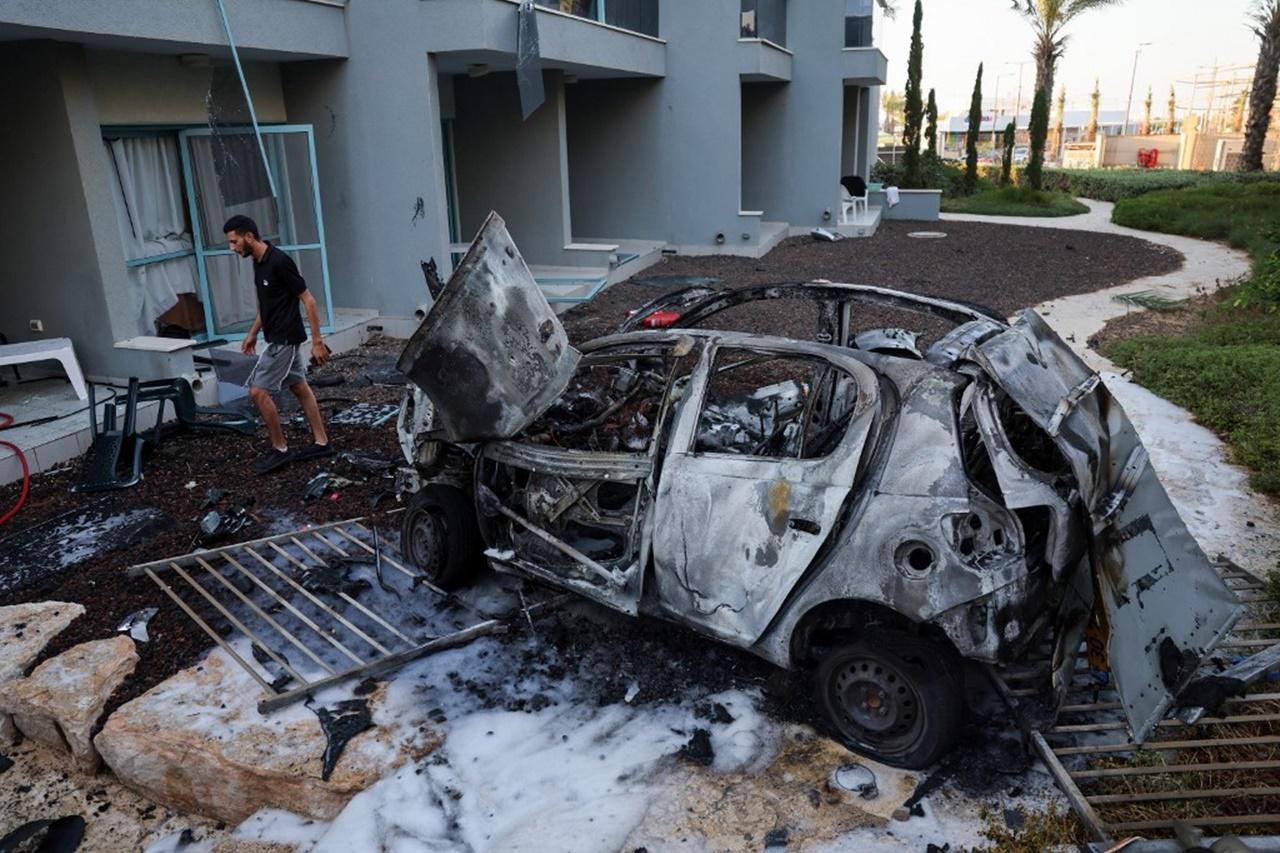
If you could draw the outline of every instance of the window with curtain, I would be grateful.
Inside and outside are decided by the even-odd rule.
[[[199,294],[198,276],[184,193],[181,164],[176,136],[145,136],[103,139],[115,176],[113,192],[121,241],[138,307],[136,331],[141,335],[156,335],[156,319],[179,303],[179,294]]]

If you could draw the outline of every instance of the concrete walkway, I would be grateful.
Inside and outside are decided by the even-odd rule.
[[[1059,218],[1005,217],[942,213],[942,221],[975,221],[1021,227],[1059,228],[1129,236],[1168,246],[1184,254],[1183,268],[1165,275],[1147,277],[1101,291],[1047,301],[1034,308],[1101,375],[1108,389],[1129,415],[1149,451],[1152,464],[1189,529],[1210,557],[1223,554],[1259,576],[1276,569],[1280,560],[1280,505],[1248,487],[1248,471],[1230,463],[1230,449],[1211,431],[1195,423],[1193,415],[1129,380],[1116,365],[1086,345],[1111,319],[1139,309],[1113,300],[1116,295],[1150,290],[1175,300],[1213,291],[1248,274],[1251,261],[1247,253],[1212,242],[1127,228],[1110,222],[1112,203],[1079,199],[1091,209],[1087,214]]]

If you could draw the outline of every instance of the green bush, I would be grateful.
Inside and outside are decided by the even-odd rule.
[[[925,153],[921,158],[921,178],[918,188],[943,190],[944,195],[958,194],[963,192],[964,173],[962,168]],[[903,165],[891,165],[879,162],[873,167],[871,180],[881,182],[888,186],[906,187]]]
[[[1258,265],[1279,247],[1275,225],[1280,222],[1280,180],[1239,180],[1240,173],[1213,173],[1236,175],[1236,180],[1216,179],[1182,189],[1153,191],[1119,200],[1111,218],[1118,224],[1140,229],[1227,242],[1234,247],[1249,250]]]
[[[1088,208],[1067,194],[1059,192],[1038,191],[1028,186],[992,186],[987,184],[971,195],[944,195],[942,202],[942,211],[947,212],[993,215],[1045,217],[1066,216],[1087,212]]]
[[[1280,324],[1270,315],[1252,311],[1217,309],[1190,335],[1177,337],[1142,337],[1120,341],[1108,347],[1107,356],[1133,371],[1135,380],[1156,393],[1191,411],[1200,422],[1228,438],[1236,461],[1253,469],[1251,484],[1260,491],[1280,495]]]
[[[1269,173],[1206,172],[1156,169],[1113,168],[1084,170],[1064,169],[1045,169],[1043,175],[1043,188],[1067,192],[1074,196],[1114,202],[1156,191],[1177,189],[1209,184],[1244,184],[1260,182],[1280,183],[1280,174]]]

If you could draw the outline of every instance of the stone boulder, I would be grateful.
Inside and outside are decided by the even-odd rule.
[[[685,838],[696,838],[709,850],[759,850],[775,845],[793,852],[824,849],[862,827],[886,827],[892,814],[913,794],[918,778],[910,772],[883,765],[857,755],[806,726],[793,725],[785,732],[779,752],[762,772],[739,771],[723,773],[685,763],[673,765],[663,777],[663,789],[651,803],[639,825],[631,832],[621,849],[665,850],[683,847]],[[866,798],[837,784],[842,769],[857,765],[856,777],[874,779],[876,788],[872,797]]]
[[[263,716],[256,708],[262,690],[225,652],[217,649],[199,665],[182,671],[111,714],[94,742],[109,767],[122,782],[149,799],[169,807],[237,824],[262,808],[278,808],[325,821],[338,815],[349,799],[407,760],[418,759],[432,751],[442,739],[413,701],[399,701],[389,708],[386,684],[367,696],[376,726],[350,739],[327,782],[320,777],[326,740],[316,713],[299,703]]]
[[[0,697],[0,711],[11,714],[18,729],[34,741],[70,752],[77,769],[89,774],[96,772],[102,760],[93,745],[91,734],[110,696],[133,670],[138,660],[133,641],[124,635],[80,644],[42,663],[28,677],[7,682]]]
[[[27,668],[35,661],[51,640],[84,612],[84,607],[78,604],[52,601],[0,607],[0,700],[5,695],[5,683],[22,677]],[[10,715],[0,711],[0,746],[11,746],[16,742],[17,730]]]

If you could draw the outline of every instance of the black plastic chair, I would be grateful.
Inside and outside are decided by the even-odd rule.
[[[151,380],[139,384],[138,402],[158,401],[159,405],[151,438],[152,443],[158,446],[164,433],[183,429],[229,432],[250,436],[256,433],[256,422],[239,412],[225,409],[197,406],[190,383],[184,377],[173,379]],[[166,402],[172,402],[177,420],[176,424],[164,424],[164,418]]]
[[[89,400],[89,415],[93,437],[93,443],[83,462],[81,480],[72,490],[78,492],[95,492],[126,488],[137,484],[142,478],[141,469],[144,440],[136,434],[136,415],[139,398],[139,383],[137,378],[131,378],[129,382],[122,425],[118,416],[118,403],[114,400],[104,405],[101,430],[97,421],[95,388],[92,382],[87,384]],[[126,458],[128,466],[123,476],[120,471],[121,456]]]

